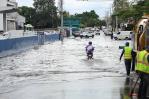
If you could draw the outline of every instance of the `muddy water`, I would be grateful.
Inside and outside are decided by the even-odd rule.
[[[15,55],[9,57],[1,58],[0,61],[0,99],[92,99],[93,96],[95,99],[99,99],[100,97],[104,97],[101,99],[120,99],[119,92],[120,88],[124,86],[123,84],[125,79],[125,70],[123,62],[119,63],[119,57],[121,52],[122,51],[118,49],[119,45],[124,45],[125,41],[119,41],[111,40],[110,37],[106,37],[102,34],[101,36],[97,36],[94,38],[85,39],[75,38],[77,39],[71,38],[65,39],[63,43],[59,42],[50,43],[35,49],[31,49],[25,52]],[[92,41],[95,48],[94,56],[94,60],[87,60],[85,52],[85,46],[87,45],[88,41]]]

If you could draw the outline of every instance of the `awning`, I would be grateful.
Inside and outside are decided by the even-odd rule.
[[[24,26],[27,27],[31,28],[34,27],[30,24],[28,24]]]

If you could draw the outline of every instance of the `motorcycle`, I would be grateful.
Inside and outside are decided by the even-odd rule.
[[[89,53],[87,54],[88,60],[94,59],[93,58],[93,53]]]

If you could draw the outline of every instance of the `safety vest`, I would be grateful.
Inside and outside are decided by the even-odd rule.
[[[132,59],[132,54],[131,56],[132,48],[128,47],[124,47],[124,59]]]
[[[136,70],[144,73],[149,73],[149,64],[147,58],[148,54],[149,55],[147,51],[144,50],[144,51],[139,52],[137,55],[137,61]]]
[[[144,63],[146,67],[146,73],[148,73],[149,75],[149,64],[148,59],[149,53],[147,53],[144,58]]]

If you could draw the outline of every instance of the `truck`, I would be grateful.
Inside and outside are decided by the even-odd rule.
[[[113,38],[116,40],[131,40],[133,32],[133,25],[129,23],[124,23],[126,24],[122,23],[120,29],[116,32],[113,34]]]
[[[113,36],[115,40],[131,40],[131,36],[133,32],[131,31],[119,31],[119,32],[114,34]]]
[[[145,14],[138,22],[135,27],[134,30],[134,38],[133,43],[134,41],[134,48],[136,51],[140,51],[147,47],[148,45],[149,47],[149,15]]]

